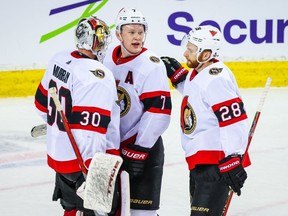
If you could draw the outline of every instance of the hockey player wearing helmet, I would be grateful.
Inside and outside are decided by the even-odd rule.
[[[131,216],[156,216],[159,208],[164,159],[164,148],[161,136],[168,127],[170,121],[171,107],[171,103],[169,83],[166,74],[165,66],[158,56],[144,46],[148,28],[146,20],[142,13],[138,10],[134,8],[124,8],[120,10],[116,19],[116,36],[121,44],[108,51],[103,62],[113,73],[116,80],[119,100],[121,107],[120,132],[121,146],[121,155],[123,159],[122,169],[126,170],[129,174],[130,178],[130,196]]]
[[[89,165],[94,155],[99,152],[120,155],[119,149],[120,143],[119,125],[120,119],[120,110],[118,103],[117,90],[115,86],[115,80],[111,71],[100,62],[103,57],[110,40],[110,34],[109,27],[100,19],[92,16],[80,20],[75,31],[76,45],[77,49],[62,51],[54,55],[49,62],[44,75],[38,88],[35,97],[35,105],[39,113],[47,124],[47,152],[48,164],[56,173],[55,187],[53,197],[54,202],[60,198],[60,203],[64,210],[64,216],[74,216],[79,215],[94,216],[94,211],[83,208],[83,200],[75,194],[77,189],[85,180],[80,168],[77,159],[53,101],[47,90],[51,87],[56,87],[66,116],[76,141],[84,163],[89,173]],[[118,207],[114,206],[109,215],[115,215],[115,212]]]
[[[191,30],[183,39],[181,44],[185,47],[184,57],[186,58],[186,64],[192,70],[188,71],[175,59],[170,57],[160,57],[166,66],[167,74],[172,83],[183,96],[181,107],[181,124],[182,146],[185,152],[186,159],[190,172],[190,190],[191,216],[221,216],[223,212],[230,188],[239,195],[247,176],[246,172],[243,167],[248,166],[250,162],[249,158],[242,162],[242,157],[245,152],[248,137],[247,116],[242,99],[240,95],[236,81],[232,72],[225,64],[217,59],[220,49],[221,33],[217,28],[210,26],[200,26]],[[186,123],[189,116],[189,124]]]

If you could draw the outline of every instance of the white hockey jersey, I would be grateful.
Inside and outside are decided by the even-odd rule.
[[[182,140],[182,146],[185,152],[186,160],[188,164],[189,170],[193,169],[197,164],[218,164],[220,160],[227,156],[235,153],[244,154],[247,146],[248,138],[247,115],[234,76],[228,67],[223,63],[218,61],[207,67],[197,74],[196,70],[191,70],[188,74],[185,81],[180,84],[177,88],[183,95],[180,118],[181,124]],[[250,160],[247,159],[245,166],[250,165]]]
[[[166,70],[163,62],[153,53],[145,48],[143,48],[142,52],[136,56],[132,56],[127,58],[121,58],[121,50],[119,45],[113,49],[107,51],[103,64],[109,68],[113,72],[116,82],[121,111],[120,130],[121,143],[130,143],[132,142],[143,147],[151,148],[157,140],[169,126],[172,104],[171,106],[171,101],[169,83],[166,74]]]
[[[56,171],[60,173],[68,173],[80,171],[78,162],[60,117],[57,111],[54,103],[48,91],[49,87],[56,87],[62,106],[79,149],[84,163],[88,167],[92,158],[96,152],[105,152],[119,155],[120,137],[119,131],[120,115],[120,109],[117,103],[117,91],[115,85],[115,81],[112,72],[99,62],[89,58],[83,54],[77,51],[65,51],[57,54],[51,59],[35,95],[35,105],[39,113],[47,123],[47,143],[48,165]]]

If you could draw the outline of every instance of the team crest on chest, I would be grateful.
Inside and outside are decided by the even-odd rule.
[[[181,128],[184,134],[190,134],[195,130],[197,122],[195,113],[192,107],[188,102],[188,96],[184,97],[182,102],[181,109],[181,114],[180,119],[181,117]]]
[[[155,63],[159,63],[160,61],[160,59],[158,57],[154,56],[150,56],[150,60]]]
[[[209,74],[212,75],[216,75],[222,72],[223,68],[212,68],[209,70]]]
[[[90,70],[90,73],[91,71],[93,75],[101,79],[105,77],[105,72],[101,69],[96,69],[94,70]]]
[[[121,114],[120,112],[120,117],[122,117],[126,115],[130,109],[131,105],[131,100],[129,95],[125,89],[119,86],[118,85],[117,90],[118,97],[120,108]]]

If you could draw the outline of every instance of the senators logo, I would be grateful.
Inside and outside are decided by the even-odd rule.
[[[119,86],[117,86],[117,91],[118,97],[120,108],[121,114],[120,112],[120,117],[122,117],[126,115],[130,109],[131,105],[131,100],[129,95],[125,89]]]
[[[105,72],[103,70],[99,69],[94,69],[96,70],[91,70],[89,71],[93,73],[93,75],[95,75],[97,77],[101,79],[105,77]]]
[[[181,121],[181,128],[183,133],[186,134],[190,134],[195,130],[197,121],[196,118],[196,116],[193,109],[189,103],[188,102],[188,96],[185,96],[183,99],[181,107],[181,117],[180,115]]]
[[[154,56],[150,56],[150,60],[155,63],[159,63],[160,61],[160,59],[158,57]]]
[[[209,74],[212,75],[217,75],[222,72],[223,68],[212,68],[209,70]]]

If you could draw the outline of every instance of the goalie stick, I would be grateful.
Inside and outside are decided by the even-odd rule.
[[[30,133],[33,138],[35,138],[46,135],[47,129],[47,125],[45,124],[39,124],[41,125],[37,125],[32,128]]]
[[[260,116],[262,109],[263,106],[269,90],[272,81],[272,77],[268,77],[261,97],[259,102],[258,107],[254,116],[253,121],[250,128],[248,138],[248,143],[242,161],[244,161],[247,156],[250,145]],[[228,197],[226,201],[226,203],[224,207],[222,216],[226,216],[233,196],[233,191],[231,188],[229,191]]]
[[[101,153],[96,153],[91,162],[89,168],[89,173],[85,166],[80,152],[71,130],[69,126],[68,121],[65,115],[63,110],[59,99],[55,87],[51,87],[49,91],[56,106],[57,110],[60,115],[66,131],[72,146],[77,158],[80,168],[86,180],[84,194],[84,207],[93,210],[96,216],[107,216],[107,213],[111,211],[116,178],[122,163],[123,159],[119,156]],[[127,174],[124,170],[120,177],[121,179],[126,180],[126,186],[127,184]],[[130,201],[128,206],[128,202],[121,204],[127,204],[121,208],[125,209],[130,208]],[[127,212],[120,216],[129,216],[129,211]],[[130,194],[128,194],[127,200],[131,201],[130,200]],[[35,130],[31,130],[31,136],[33,131],[35,135]],[[42,130],[43,128],[41,125],[40,127]]]
[[[73,149],[75,153],[81,170],[84,175],[85,179],[87,175],[87,170],[84,164],[81,154],[74,138],[68,123],[68,121],[65,114],[63,110],[55,87],[51,87],[50,89],[49,87],[49,93],[50,93],[55,104],[57,110],[60,115],[61,119],[67,134]]]

